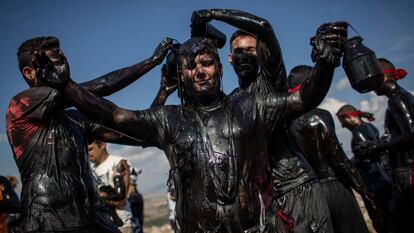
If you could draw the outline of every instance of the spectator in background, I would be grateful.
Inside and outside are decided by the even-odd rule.
[[[167,198],[169,211],[169,215],[170,225],[174,233],[175,232],[179,229],[177,229],[176,214],[176,209],[175,211],[176,205],[176,194],[175,190],[174,185],[172,182],[170,186],[169,184],[169,188],[167,194]]]
[[[6,177],[2,176],[0,176],[0,233],[15,232],[22,232],[21,230],[15,227],[11,227],[8,223],[8,220],[9,214],[12,214],[20,212],[20,203],[19,199],[17,195],[13,190],[12,184],[9,181]]]
[[[108,208],[113,222],[117,225],[120,231],[124,233],[133,233],[132,215],[130,205],[130,204],[127,200],[127,193],[129,186],[129,166],[126,159],[118,156],[110,155],[107,150],[105,142],[96,140],[89,144],[88,148],[89,157],[92,162],[92,170],[97,181],[99,190],[99,196],[103,199],[105,204]]]
[[[15,189],[16,189],[16,188],[19,183],[18,179],[14,176],[9,176],[11,175],[5,177],[9,180],[9,181],[11,185],[12,188]]]
[[[141,174],[142,170],[141,168],[131,167],[130,168],[130,183],[128,193],[128,200],[130,203],[132,215],[132,221],[134,224],[134,228],[133,232],[136,233],[143,233],[144,210],[144,202],[142,194],[138,191],[138,187],[137,183],[138,175]]]
[[[15,229],[19,229],[20,223],[19,216],[20,218],[20,211],[16,213],[10,213],[7,220],[7,223],[9,230],[10,228]],[[11,175],[7,176],[6,177],[10,183],[13,190],[16,190],[17,186],[19,183],[18,179],[14,176],[9,176]]]

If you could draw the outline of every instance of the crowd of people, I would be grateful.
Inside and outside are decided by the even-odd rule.
[[[170,165],[168,182],[175,207],[171,220],[174,231],[182,233],[277,233],[334,233],[369,232],[351,189],[361,194],[377,232],[411,232],[410,220],[414,214],[414,191],[412,173],[414,166],[414,96],[398,85],[397,80],[405,76],[404,70],[395,68],[391,62],[383,58],[359,64],[381,67],[381,85],[371,88],[378,95],[384,95],[389,99],[385,123],[388,137],[380,137],[377,128],[361,119],[372,120],[373,114],[360,111],[348,104],[340,108],[337,115],[343,126],[352,131],[353,161],[347,158],[336,135],[333,118],[330,113],[317,107],[324,99],[330,87],[335,70],[339,66],[347,39],[347,23],[342,21],[322,24],[310,40],[312,48],[310,56],[315,66],[296,65],[287,76],[279,42],[269,22],[261,17],[238,10],[212,9],[194,11],[191,20],[191,38],[180,44],[169,38],[163,39],[150,57],[138,63],[112,72],[87,82],[79,84],[71,79],[69,65],[56,37],[38,37],[27,40],[18,48],[19,69],[30,88],[19,93],[11,100],[6,117],[6,131],[22,181],[21,203],[14,202],[16,208],[2,210],[11,199],[0,199],[2,213],[20,212],[19,227],[22,232],[142,232],[142,197],[136,187],[136,179],[140,171],[132,167],[125,158],[110,155],[106,148],[106,142],[145,147],[154,146],[164,151]],[[103,98],[116,92],[132,83],[163,62],[167,56],[166,63],[162,66],[160,90],[150,108],[143,110],[124,109]],[[222,90],[223,67],[217,51],[225,44],[226,36],[211,25],[213,21],[221,21],[238,29],[229,37],[230,50],[228,60],[237,76],[239,86],[227,95]],[[177,90],[181,105],[165,105],[166,98]]]

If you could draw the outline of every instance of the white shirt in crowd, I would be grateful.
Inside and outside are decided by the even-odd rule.
[[[119,164],[121,160],[125,160],[125,158],[118,156],[109,155],[105,161],[96,166],[94,163],[90,163],[99,187],[102,186],[109,185],[115,189],[115,185],[113,181],[114,175],[116,175],[116,168],[118,164]],[[131,222],[132,214],[130,206],[130,203],[127,201],[125,205],[121,208],[116,208],[116,212],[119,218],[123,221],[124,225],[121,227],[132,226],[132,220]]]

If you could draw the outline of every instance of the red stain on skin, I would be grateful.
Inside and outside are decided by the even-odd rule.
[[[13,99],[10,104],[6,116],[6,131],[11,144],[13,147],[13,151],[17,160],[22,155],[26,146],[30,139],[39,129],[43,128],[44,124],[37,122],[32,122],[25,118],[21,118],[24,114],[24,109],[29,107],[30,102],[30,98],[24,97],[17,101]]]
[[[19,159],[20,155],[21,156],[23,152],[23,147],[21,146],[14,146],[13,149],[14,153],[16,157],[16,159]]]
[[[8,110],[7,115],[10,115],[11,119],[16,118],[22,115],[23,113],[23,112],[20,106],[19,107],[19,103],[14,100],[12,100],[9,106]]]
[[[10,133],[8,131],[8,133],[10,140],[14,143],[11,145],[15,145],[13,148],[14,153],[17,159],[22,155],[25,148],[27,144],[33,136],[38,130],[43,128],[44,123],[39,123],[35,124],[30,122],[24,121],[26,122],[18,122],[18,123],[11,126]],[[18,140],[14,140],[15,135],[19,138]],[[23,129],[23,131],[16,131],[20,129]],[[20,141],[20,144],[16,143]]]
[[[24,97],[20,99],[20,103],[26,106],[26,107],[29,106],[30,98],[26,97]]]

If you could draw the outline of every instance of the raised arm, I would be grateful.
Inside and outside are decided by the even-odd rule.
[[[194,11],[192,17],[192,26],[201,25],[214,19],[225,22],[231,25],[249,33],[255,36],[257,40],[257,45],[256,47],[259,64],[263,72],[265,72],[266,76],[272,78],[271,82],[275,85],[277,91],[286,91],[286,72],[279,43],[271,25],[267,20],[246,12],[237,10],[223,9],[213,9],[209,10],[204,10]]]
[[[191,37],[205,37],[210,39],[214,42],[216,47],[220,49],[223,48],[226,42],[226,38],[225,34],[224,34],[216,28],[207,22],[205,23],[195,25],[191,24]]]
[[[137,64],[111,72],[97,79],[87,82],[81,84],[83,88],[92,92],[99,96],[104,96],[109,95],[125,87],[142,76],[157,65],[161,63],[172,46],[172,40],[166,37],[158,46],[151,57]],[[21,94],[26,96],[29,100],[29,104],[24,104],[22,105],[15,101],[10,104],[15,105],[29,109],[27,116],[33,118],[42,118],[71,106],[61,93],[47,87],[35,87]],[[36,76],[39,77],[49,75],[53,75],[56,77],[48,77],[52,83],[56,80],[59,82],[58,76],[67,76],[70,72],[66,62],[59,61],[59,63],[47,65],[51,67],[54,66],[55,72],[53,73],[45,73],[41,67],[45,66],[49,63],[49,59],[47,57],[37,54],[34,64],[36,71]],[[36,108],[36,112],[32,110]]]
[[[172,94],[178,88],[178,84],[177,80],[178,80],[176,69],[177,69],[177,58],[178,54],[177,51],[172,50],[169,55],[168,53],[166,64],[163,65],[161,71],[161,77],[160,88],[154,100],[151,105],[151,107],[162,106],[165,104],[166,100],[170,94]]]
[[[121,108],[109,101],[99,97],[90,92],[87,91],[78,84],[71,80],[67,72],[62,72],[62,67],[58,67],[51,62],[47,55],[41,54],[40,60],[42,60],[42,70],[39,79],[48,85],[61,91],[69,102],[73,103],[83,114],[95,121],[119,132],[144,141],[150,145],[157,146],[161,135],[160,134],[161,130],[157,130],[157,127],[162,128],[163,126],[163,119],[158,118],[157,112],[152,114],[148,111],[133,111]]]
[[[340,59],[342,55],[341,48],[347,36],[347,22],[336,22],[334,23],[327,23],[320,26],[317,31],[315,36],[311,39],[311,45],[313,46],[312,55],[312,60],[316,63],[306,79],[301,85],[299,89],[295,91],[288,96],[288,119],[293,119],[318,106],[322,102],[328,91],[332,81],[334,70],[340,63]]]
[[[112,94],[118,91],[127,86],[141,77],[153,68],[161,63],[164,59],[168,52],[172,46],[172,39],[166,38],[161,42],[159,43],[152,56],[136,64],[123,68],[113,71],[104,75],[93,80],[82,83],[80,85],[87,90],[99,96],[107,96]]]

